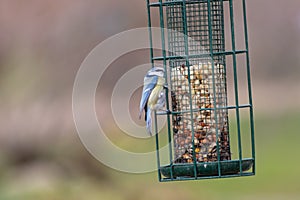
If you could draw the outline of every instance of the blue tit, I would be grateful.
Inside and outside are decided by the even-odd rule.
[[[143,91],[140,103],[140,110],[139,117],[140,119],[144,108],[145,112],[145,117],[147,133],[152,136],[152,113],[154,110],[158,110],[162,109],[165,103],[166,99],[165,94],[163,90],[165,86],[164,69],[162,68],[154,67],[149,70],[144,78],[144,84]]]

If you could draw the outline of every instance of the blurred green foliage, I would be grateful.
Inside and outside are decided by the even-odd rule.
[[[134,200],[141,199],[145,200],[156,199],[241,199],[297,199],[296,197],[300,195],[300,176],[298,172],[300,162],[297,154],[300,149],[298,144],[300,140],[299,129],[300,113],[284,113],[276,116],[264,115],[260,115],[256,116],[256,129],[257,171],[257,175],[252,177],[233,178],[227,179],[158,183],[156,172],[137,175],[118,172],[103,166],[98,162],[92,158],[82,149],[78,150],[74,149],[68,149],[59,148],[60,155],[56,155],[53,159],[48,159],[48,161],[42,162],[43,158],[38,158],[34,161],[18,165],[2,162],[6,159],[1,159],[0,199],[6,200],[15,199],[43,199],[48,200],[59,199],[107,199],[114,200],[123,199]],[[72,160],[71,165],[61,162],[61,157],[65,160]],[[81,170],[86,167],[88,170]]]

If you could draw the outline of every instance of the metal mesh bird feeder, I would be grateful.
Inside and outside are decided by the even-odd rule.
[[[254,131],[249,59],[248,50],[248,42],[246,18],[246,5],[245,0],[165,0],[153,1],[147,0],[148,16],[149,27],[153,24],[152,10],[157,8],[161,34],[162,51],[156,57],[152,44],[153,38],[151,28],[149,28],[151,50],[151,59],[153,66],[157,64],[163,64],[166,72],[166,80],[168,80],[167,99],[166,108],[171,112],[157,112],[155,116],[157,121],[157,115],[165,115],[168,121],[166,138],[169,143],[168,164],[161,165],[160,144],[160,135],[156,134],[156,141],[159,181],[188,180],[211,178],[218,178],[255,175]],[[242,49],[236,48],[234,8],[235,2],[239,2],[242,13],[239,22],[243,24],[243,39],[244,45]],[[245,67],[246,74],[247,104],[239,104],[239,85],[237,68]],[[229,88],[233,93],[233,103],[229,105],[228,94]],[[233,72],[231,78],[233,83],[231,89],[228,83],[229,79],[227,71]],[[244,63],[239,65],[236,58],[241,55],[245,57]],[[246,111],[248,120],[243,120],[240,113]],[[241,128],[241,124],[245,121],[250,125],[245,129]],[[248,153],[244,153],[244,146],[248,146]],[[225,48],[225,43],[230,43],[229,48]],[[227,21],[229,26],[224,26]],[[225,32],[230,33],[225,37]]]

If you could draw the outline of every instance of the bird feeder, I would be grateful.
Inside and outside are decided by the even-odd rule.
[[[165,0],[153,1],[147,0],[148,22],[149,27],[153,24],[153,18],[159,19],[162,49],[158,56],[152,47],[152,41],[158,38],[153,38],[151,28],[149,28],[151,60],[153,65],[163,64],[166,72],[165,76],[168,86],[166,90],[167,101],[166,108],[169,112],[156,112],[155,117],[157,122],[157,115],[163,115],[167,120],[166,134],[162,133],[158,134],[156,122],[156,144],[159,181],[191,180],[245,176],[255,175],[254,128],[248,44],[246,12],[246,0]],[[246,88],[247,103],[241,105],[239,93],[240,92],[238,70],[244,67],[246,74]],[[161,139],[164,136],[168,138],[163,141],[168,141],[168,164],[161,164]],[[243,39],[243,48],[239,49],[236,44],[236,21],[242,24],[242,35],[239,31],[239,37]],[[239,3],[240,15],[237,20],[234,9],[235,3]],[[228,90],[233,92],[233,102],[229,102]],[[244,57],[243,62],[238,62],[238,56]],[[249,124],[245,128],[241,127],[245,123]],[[228,70],[232,75],[228,77]],[[152,15],[157,12],[159,16]]]

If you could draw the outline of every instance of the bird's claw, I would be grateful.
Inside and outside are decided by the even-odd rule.
[[[162,110],[158,112],[157,113],[157,114],[162,115],[168,114],[167,115],[171,114],[171,111],[169,110]]]

